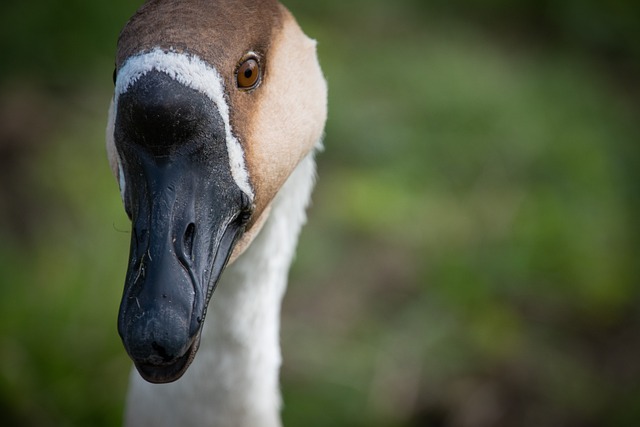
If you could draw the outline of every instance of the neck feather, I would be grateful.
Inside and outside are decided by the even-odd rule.
[[[288,272],[294,253],[300,230],[306,219],[305,210],[309,200],[315,177],[315,165],[312,152],[297,167],[274,199],[270,215],[262,229],[248,248],[224,273],[210,303],[202,335],[200,348],[193,363],[181,379],[172,384],[154,385],[143,381],[134,369],[132,373],[125,417],[127,425],[136,426],[190,425],[195,426],[275,427],[280,425],[280,400],[278,377],[281,360],[279,341],[280,305],[286,286]]]

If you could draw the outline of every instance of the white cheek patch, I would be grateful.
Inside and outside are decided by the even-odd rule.
[[[233,134],[230,123],[229,108],[225,98],[223,81],[217,70],[203,61],[198,57],[155,48],[150,51],[129,58],[119,71],[117,76],[114,99],[114,106],[111,112],[114,123],[119,96],[126,92],[132,84],[145,74],[154,70],[165,73],[178,82],[205,95],[216,105],[224,123],[227,151],[230,163],[230,169],[235,182],[242,191],[253,200],[254,196],[246,167],[243,148]],[[124,195],[124,175],[118,158],[121,191]],[[109,118],[109,131],[112,135],[107,135],[107,139],[113,138],[114,125]]]
[[[125,198],[126,184],[124,172],[122,166],[121,162],[118,158],[118,179],[121,196],[123,203],[124,203]]]
[[[117,176],[122,202],[124,203],[126,184],[121,162],[120,158],[115,145],[114,135],[115,129],[115,119],[116,115],[115,110],[115,101],[112,99],[109,109],[106,133],[106,140],[108,159],[113,172]]]

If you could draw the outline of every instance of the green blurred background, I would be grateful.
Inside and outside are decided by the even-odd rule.
[[[283,312],[283,418],[288,426],[640,426],[640,289],[639,285],[640,1],[375,0],[285,1],[308,34],[319,40],[319,55],[330,86],[330,110],[324,152],[319,158],[319,179],[308,226],[303,233]],[[15,0],[0,4],[0,422],[4,426],[112,426],[120,424],[130,363],[116,334],[116,318],[128,254],[129,228],[105,156],[104,137],[117,33],[141,1]]]

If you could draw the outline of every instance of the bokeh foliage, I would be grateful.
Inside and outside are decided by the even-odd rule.
[[[640,131],[640,5],[631,1],[396,1],[368,0],[308,2],[286,1],[308,34],[319,40],[319,54],[330,86],[330,111],[324,151],[319,157],[320,178],[283,308],[283,385],[285,425],[294,426],[625,426],[640,423],[640,290],[638,286],[638,146]],[[118,426],[130,366],[116,334],[115,323],[128,251],[129,227],[105,159],[103,140],[116,36],[137,2],[35,1],[0,5],[0,45],[5,58],[0,64],[0,290],[0,404],[4,426]]]

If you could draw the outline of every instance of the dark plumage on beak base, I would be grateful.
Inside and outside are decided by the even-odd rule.
[[[115,127],[115,142],[122,161],[126,184],[125,207],[132,221],[132,230],[129,265],[118,320],[118,329],[126,349],[143,378],[154,383],[171,382],[181,377],[195,356],[208,301],[237,241],[244,231],[251,207],[249,199],[236,184],[231,174],[225,139],[224,125],[216,106],[204,94],[184,86],[163,73],[152,71],[139,78],[119,99]]]

